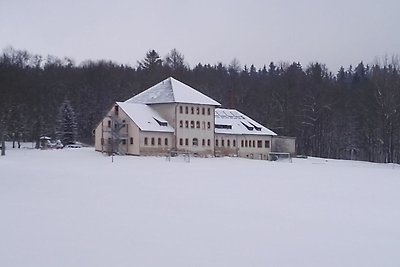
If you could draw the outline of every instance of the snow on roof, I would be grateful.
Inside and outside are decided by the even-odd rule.
[[[217,108],[215,111],[215,133],[226,134],[236,134],[241,135],[239,134],[260,135],[277,135],[277,134],[242,113],[236,110],[232,109],[227,109]]]
[[[131,103],[121,102],[117,102],[117,105],[133,120],[142,131],[165,132],[174,132],[174,129],[170,126],[166,120],[161,117],[158,113],[151,108],[145,104]]]
[[[220,106],[220,103],[219,103],[189,86],[171,77],[169,77],[163,81],[127,100],[124,102],[133,103],[153,104],[162,103],[185,103],[200,104],[207,105]]]

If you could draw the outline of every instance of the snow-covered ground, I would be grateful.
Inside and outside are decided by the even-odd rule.
[[[250,160],[235,158],[191,158],[190,164],[176,158],[169,162],[163,157],[114,157],[114,161],[90,148],[45,151],[31,149],[7,150],[7,157],[0,157],[0,266],[60,267],[181,266],[400,266],[400,165],[318,159],[294,159],[293,163]]]

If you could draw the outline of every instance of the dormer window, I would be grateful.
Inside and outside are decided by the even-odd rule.
[[[168,126],[168,123],[164,121],[161,121],[153,117],[153,119],[160,125],[158,126],[163,126],[164,127]]]
[[[116,117],[117,116],[119,115],[119,106],[117,105],[115,105],[114,109]]]

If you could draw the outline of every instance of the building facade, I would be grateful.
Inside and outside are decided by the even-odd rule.
[[[272,151],[273,139],[276,134],[237,110],[219,108],[221,104],[185,84],[170,77],[124,102],[116,102],[99,124],[95,130],[95,149],[102,152],[135,155],[166,155],[170,153],[188,153],[203,156],[235,156],[259,159],[267,159],[268,153]]]

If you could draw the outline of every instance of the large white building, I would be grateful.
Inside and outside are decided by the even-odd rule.
[[[136,155],[163,155],[182,152],[205,156],[210,155],[214,156],[224,155],[263,159],[267,159],[269,153],[274,145],[274,140],[280,140],[274,132],[236,110],[219,108],[221,104],[183,83],[170,77],[124,102],[116,102],[95,130],[95,150],[103,152]],[[287,152],[294,153],[294,139],[288,139],[290,144]]]

